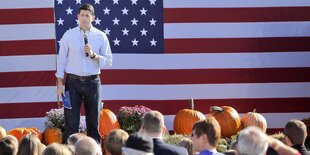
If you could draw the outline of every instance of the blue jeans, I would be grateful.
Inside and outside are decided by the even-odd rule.
[[[80,112],[82,101],[84,101],[85,114],[86,118],[87,133],[90,137],[94,138],[99,145],[101,142],[101,137],[99,133],[99,128],[98,124],[101,105],[100,93],[101,87],[100,77],[98,76],[94,78],[81,79],[75,78],[78,76],[68,74],[65,85],[65,91],[69,91],[72,109],[64,108],[65,122],[65,131],[63,135],[62,143],[67,143],[67,140],[70,135],[79,132]]]

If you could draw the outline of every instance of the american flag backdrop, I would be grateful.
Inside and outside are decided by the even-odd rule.
[[[289,119],[299,119],[310,117],[310,0],[262,0],[258,1],[234,0],[101,0],[3,0],[0,5],[0,73],[0,124],[8,130],[15,127],[29,127],[34,126],[44,130],[44,117],[51,108],[57,108],[57,103],[55,79],[57,44],[64,32],[69,29],[77,26],[76,18],[79,6],[84,3],[90,3],[94,5],[96,18],[92,25],[103,31],[108,35],[114,58],[112,68],[102,70],[102,98],[104,102],[104,108],[108,108],[117,113],[120,106],[144,105],[152,109],[161,111],[165,116],[165,124],[169,130],[173,130],[173,118],[180,109],[189,108],[189,98],[195,98],[195,109],[207,114],[210,107],[216,105],[220,106],[227,105],[234,107],[241,115],[255,109],[267,119],[269,132],[281,129]]]

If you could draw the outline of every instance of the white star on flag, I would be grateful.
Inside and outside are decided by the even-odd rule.
[[[150,1],[150,5],[155,5],[156,0],[148,0]]]
[[[81,0],[76,0],[76,4],[81,4]]]
[[[104,14],[109,14],[110,11],[111,10],[106,7],[104,10],[103,8]]]
[[[134,40],[130,41],[134,44],[131,46],[138,46],[138,41],[139,43],[138,39],[137,41],[135,37]]]
[[[118,2],[120,1],[118,0],[113,0],[113,4],[120,4]]]
[[[60,4],[64,4],[62,2],[64,1],[62,0],[57,0],[58,4],[57,2],[58,6]]]
[[[120,41],[120,39],[119,41],[116,37],[114,41],[113,39],[114,45],[114,46],[118,45],[119,47],[120,43],[119,45]]]
[[[148,36],[145,34],[149,31],[147,31],[143,28],[140,32],[141,32],[141,36],[146,35],[144,36]]]
[[[69,7],[70,8],[66,9],[67,15],[70,14],[72,15],[72,11],[74,10]]]
[[[142,15],[146,15],[147,10],[145,10],[144,6],[142,10],[140,10],[141,14]]]
[[[104,31],[107,35],[110,35],[110,33],[111,29],[110,31],[107,27]]]
[[[95,25],[100,25],[101,20],[97,17],[95,21]]]
[[[123,15],[125,14],[128,15],[128,10],[129,12],[128,8],[127,10],[125,6],[124,9],[121,10]]]
[[[113,21],[113,25],[119,25],[119,21],[121,21],[117,19],[117,17],[114,18],[116,19],[111,20]]]
[[[133,6],[134,4],[137,5],[137,1],[139,0],[131,0]]]
[[[128,36],[129,29],[128,31],[125,27],[122,31],[123,33],[123,35],[127,35]]]
[[[151,45],[152,46],[156,46],[157,41],[154,40],[154,38],[150,41]]]
[[[63,18],[60,18],[57,20],[58,24],[59,25],[63,25],[64,20],[61,19]]]
[[[95,0],[95,4],[100,4],[100,0]]]
[[[155,22],[156,24],[156,19],[155,21],[153,17],[150,21],[149,19],[150,25],[152,25],[156,26]]]
[[[132,24],[133,25],[137,25],[138,20],[136,20],[135,18],[131,20]]]

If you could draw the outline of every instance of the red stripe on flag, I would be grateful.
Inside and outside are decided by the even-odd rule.
[[[288,21],[310,21],[310,7],[272,7],[264,8],[258,7],[256,8],[164,8],[164,23],[183,23],[206,22],[267,22]]]
[[[239,53],[246,52],[244,53],[255,52],[282,52],[291,51],[289,52],[296,51],[310,51],[310,37],[281,37],[277,38],[214,38],[192,39],[164,39],[164,52],[167,53]]]
[[[55,40],[24,40],[20,41],[0,41],[0,49],[1,51],[0,56],[5,56],[24,55],[33,55],[50,54],[54,54],[56,53]]]
[[[104,70],[101,75],[101,79],[105,85],[110,84],[203,84],[238,83],[253,83],[276,82],[310,82],[310,68],[259,68],[255,69],[210,69],[166,70]],[[20,86],[18,87],[29,86],[55,86],[56,79],[55,75],[55,71],[35,71],[31,72],[6,72],[0,73],[0,78],[2,81],[0,87],[13,87]]]
[[[0,24],[23,24],[42,23],[53,23],[54,21],[54,12],[53,8],[33,8],[29,9],[0,9],[0,14],[5,15],[10,15],[6,17],[2,17],[0,21]]]
[[[200,111],[205,114],[209,113],[210,106],[222,106],[227,105],[233,107],[240,113],[244,113],[252,111],[256,108],[256,112],[263,113],[275,113],[279,112],[282,113],[289,112],[287,113],[294,112],[309,112],[310,110],[309,103],[310,105],[310,98],[268,98],[264,99],[194,99],[195,106],[195,110]],[[175,115],[179,110],[184,109],[189,109],[189,100],[110,100],[108,101],[104,101],[104,108],[111,109],[114,113],[118,113],[119,108],[122,106],[126,106],[143,105],[148,107],[153,110],[157,110],[166,115]]]
[[[256,109],[257,112],[262,113],[286,113],[309,112],[310,110],[309,106],[310,102],[310,98],[274,98],[272,99],[200,99],[194,100],[195,104],[195,110],[201,111],[202,113],[207,114],[211,106],[222,106],[226,105],[234,107],[239,113],[245,113]],[[153,110],[157,110],[166,115],[175,115],[179,110],[184,109],[189,109],[189,100],[114,100],[112,101],[104,101],[104,108],[111,109],[116,115],[118,112],[120,107],[125,106],[143,105]],[[46,112],[53,108],[57,108],[57,102],[36,102],[32,103],[20,103],[0,104],[0,118],[23,118],[38,117],[42,117],[46,116]],[[19,110],[21,109],[28,109],[26,110]]]

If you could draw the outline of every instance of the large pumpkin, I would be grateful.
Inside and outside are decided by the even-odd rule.
[[[6,131],[1,125],[0,127],[0,141],[5,135],[6,137]]]
[[[263,115],[260,114],[255,112],[255,108],[253,112],[248,112],[248,113],[243,115],[241,119],[242,127],[245,128],[249,126],[255,126],[261,128],[265,133],[267,129],[267,122]]]
[[[46,128],[44,132],[44,143],[47,145],[54,143],[62,143],[62,133],[60,129],[58,128]]]
[[[191,109],[183,109],[179,111],[178,112],[175,117],[174,120],[174,124],[173,129],[174,127],[174,132],[176,132],[178,134],[190,135],[192,133],[192,129],[193,125],[198,121],[207,119],[206,118],[205,115],[200,112],[196,110],[194,110],[194,103],[192,98],[190,101],[190,105]]]
[[[30,134],[36,135],[41,142],[42,140],[42,134],[40,130],[34,127],[30,127],[32,128],[16,128],[12,129],[6,133],[9,135],[12,135],[18,139],[19,142],[25,135]]]
[[[110,131],[114,129],[120,129],[120,125],[115,114],[110,110],[108,109],[102,109],[100,112],[100,118],[99,127],[99,131],[102,137],[103,137],[109,134]]]
[[[228,137],[234,135],[238,132],[239,132],[241,128],[241,124],[240,117],[238,113],[234,108],[227,106],[217,107],[219,106],[212,106],[210,109],[210,113],[207,115],[211,115],[215,117],[221,127],[221,133],[222,137]]]

